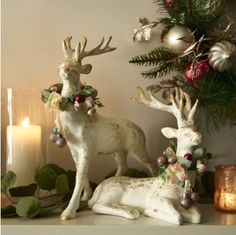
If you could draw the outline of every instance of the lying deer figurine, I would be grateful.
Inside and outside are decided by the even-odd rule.
[[[68,144],[71,153],[77,169],[75,188],[72,197],[68,206],[61,215],[61,220],[71,219],[76,216],[76,211],[79,207],[80,199],[87,200],[91,197],[92,191],[89,184],[88,173],[90,160],[95,155],[103,154],[104,155],[108,154],[114,157],[117,164],[117,169],[116,176],[124,174],[127,169],[126,157],[129,154],[142,163],[149,169],[152,175],[156,175],[156,169],[152,163],[146,149],[145,136],[142,130],[135,124],[128,120],[117,120],[103,117],[96,113],[92,116],[88,116],[86,108],[82,106],[77,113],[72,103],[67,105],[66,111],[59,111],[60,125]],[[110,37],[104,46],[104,40],[91,50],[86,51],[87,40],[85,37],[82,43],[78,43],[74,51],[71,46],[71,37],[67,37],[62,43],[65,60],[59,67],[59,74],[63,82],[63,86],[61,94],[63,98],[69,98],[79,93],[83,84],[80,79],[80,74],[89,74],[92,68],[91,64],[82,64],[82,60],[87,57],[110,52],[116,49],[109,46],[112,37]],[[83,197],[80,197],[83,189]]]
[[[185,209],[180,203],[182,195],[185,193],[185,189],[178,183],[163,180],[160,176],[157,177],[138,179],[126,177],[113,177],[101,183],[96,189],[93,196],[89,202],[89,206],[94,212],[102,214],[108,214],[120,216],[130,219],[135,219],[139,217],[141,213],[150,217],[156,218],[164,221],[179,225],[183,222],[200,223],[201,215],[196,206]],[[149,100],[146,96],[143,90],[139,88],[140,98],[134,100],[147,105],[150,107],[166,111],[174,114],[177,119],[179,129],[174,131],[173,129],[165,128],[162,131],[170,137],[178,137],[178,146],[177,155],[183,157],[183,153],[192,151],[192,145],[198,145],[201,141],[201,134],[196,130],[193,118],[196,111],[198,100],[191,108],[191,101],[189,96],[181,90],[176,89],[175,91],[170,94],[169,100],[171,105],[164,104],[157,100],[154,94],[154,87],[149,87]],[[183,175],[177,175],[179,182],[183,182]]]

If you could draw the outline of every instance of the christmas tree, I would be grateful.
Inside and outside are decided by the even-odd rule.
[[[134,40],[149,40],[153,28],[160,24],[164,25],[163,26],[161,37],[162,44],[158,46],[150,52],[146,54],[133,57],[129,62],[138,65],[152,67],[141,73],[144,78],[157,79],[157,92],[162,92],[165,94],[166,90],[176,87],[180,87],[185,91],[190,94],[193,100],[199,99],[200,109],[206,119],[208,126],[211,124],[218,129],[227,123],[236,123],[236,34],[235,30],[236,26],[236,18],[227,13],[226,15],[224,11],[226,4],[226,0],[156,0],[154,3],[158,6],[161,11],[165,11],[167,14],[156,21],[151,22],[146,18],[138,19],[142,25],[141,29],[135,31]],[[171,79],[164,76],[171,73],[173,76]]]

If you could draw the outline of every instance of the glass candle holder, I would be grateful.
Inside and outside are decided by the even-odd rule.
[[[236,165],[219,165],[215,167],[215,191],[214,198],[215,208],[223,212],[236,213]]]
[[[34,177],[35,169],[41,165],[48,162],[48,150],[49,142],[48,135],[50,123],[49,124],[51,118],[50,113],[46,112],[44,104],[40,101],[40,89],[33,88],[2,88],[1,101],[2,111],[1,115],[2,135],[2,147],[1,152],[2,158],[2,162],[5,167],[2,166],[2,172],[13,171],[16,175],[16,181],[14,186],[21,186],[28,185],[34,182]]]

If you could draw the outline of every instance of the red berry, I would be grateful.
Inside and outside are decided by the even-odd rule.
[[[191,161],[192,161],[192,154],[190,153],[186,153],[184,156],[185,159]]]
[[[83,103],[85,100],[83,96],[79,95],[75,97],[75,101],[77,101],[79,103]]]

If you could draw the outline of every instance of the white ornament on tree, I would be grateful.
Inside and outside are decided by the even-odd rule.
[[[174,53],[179,54],[180,54],[186,51],[194,42],[194,37],[192,31],[187,28],[180,26],[175,26],[171,28],[165,36],[164,39],[165,47],[167,48]]]

